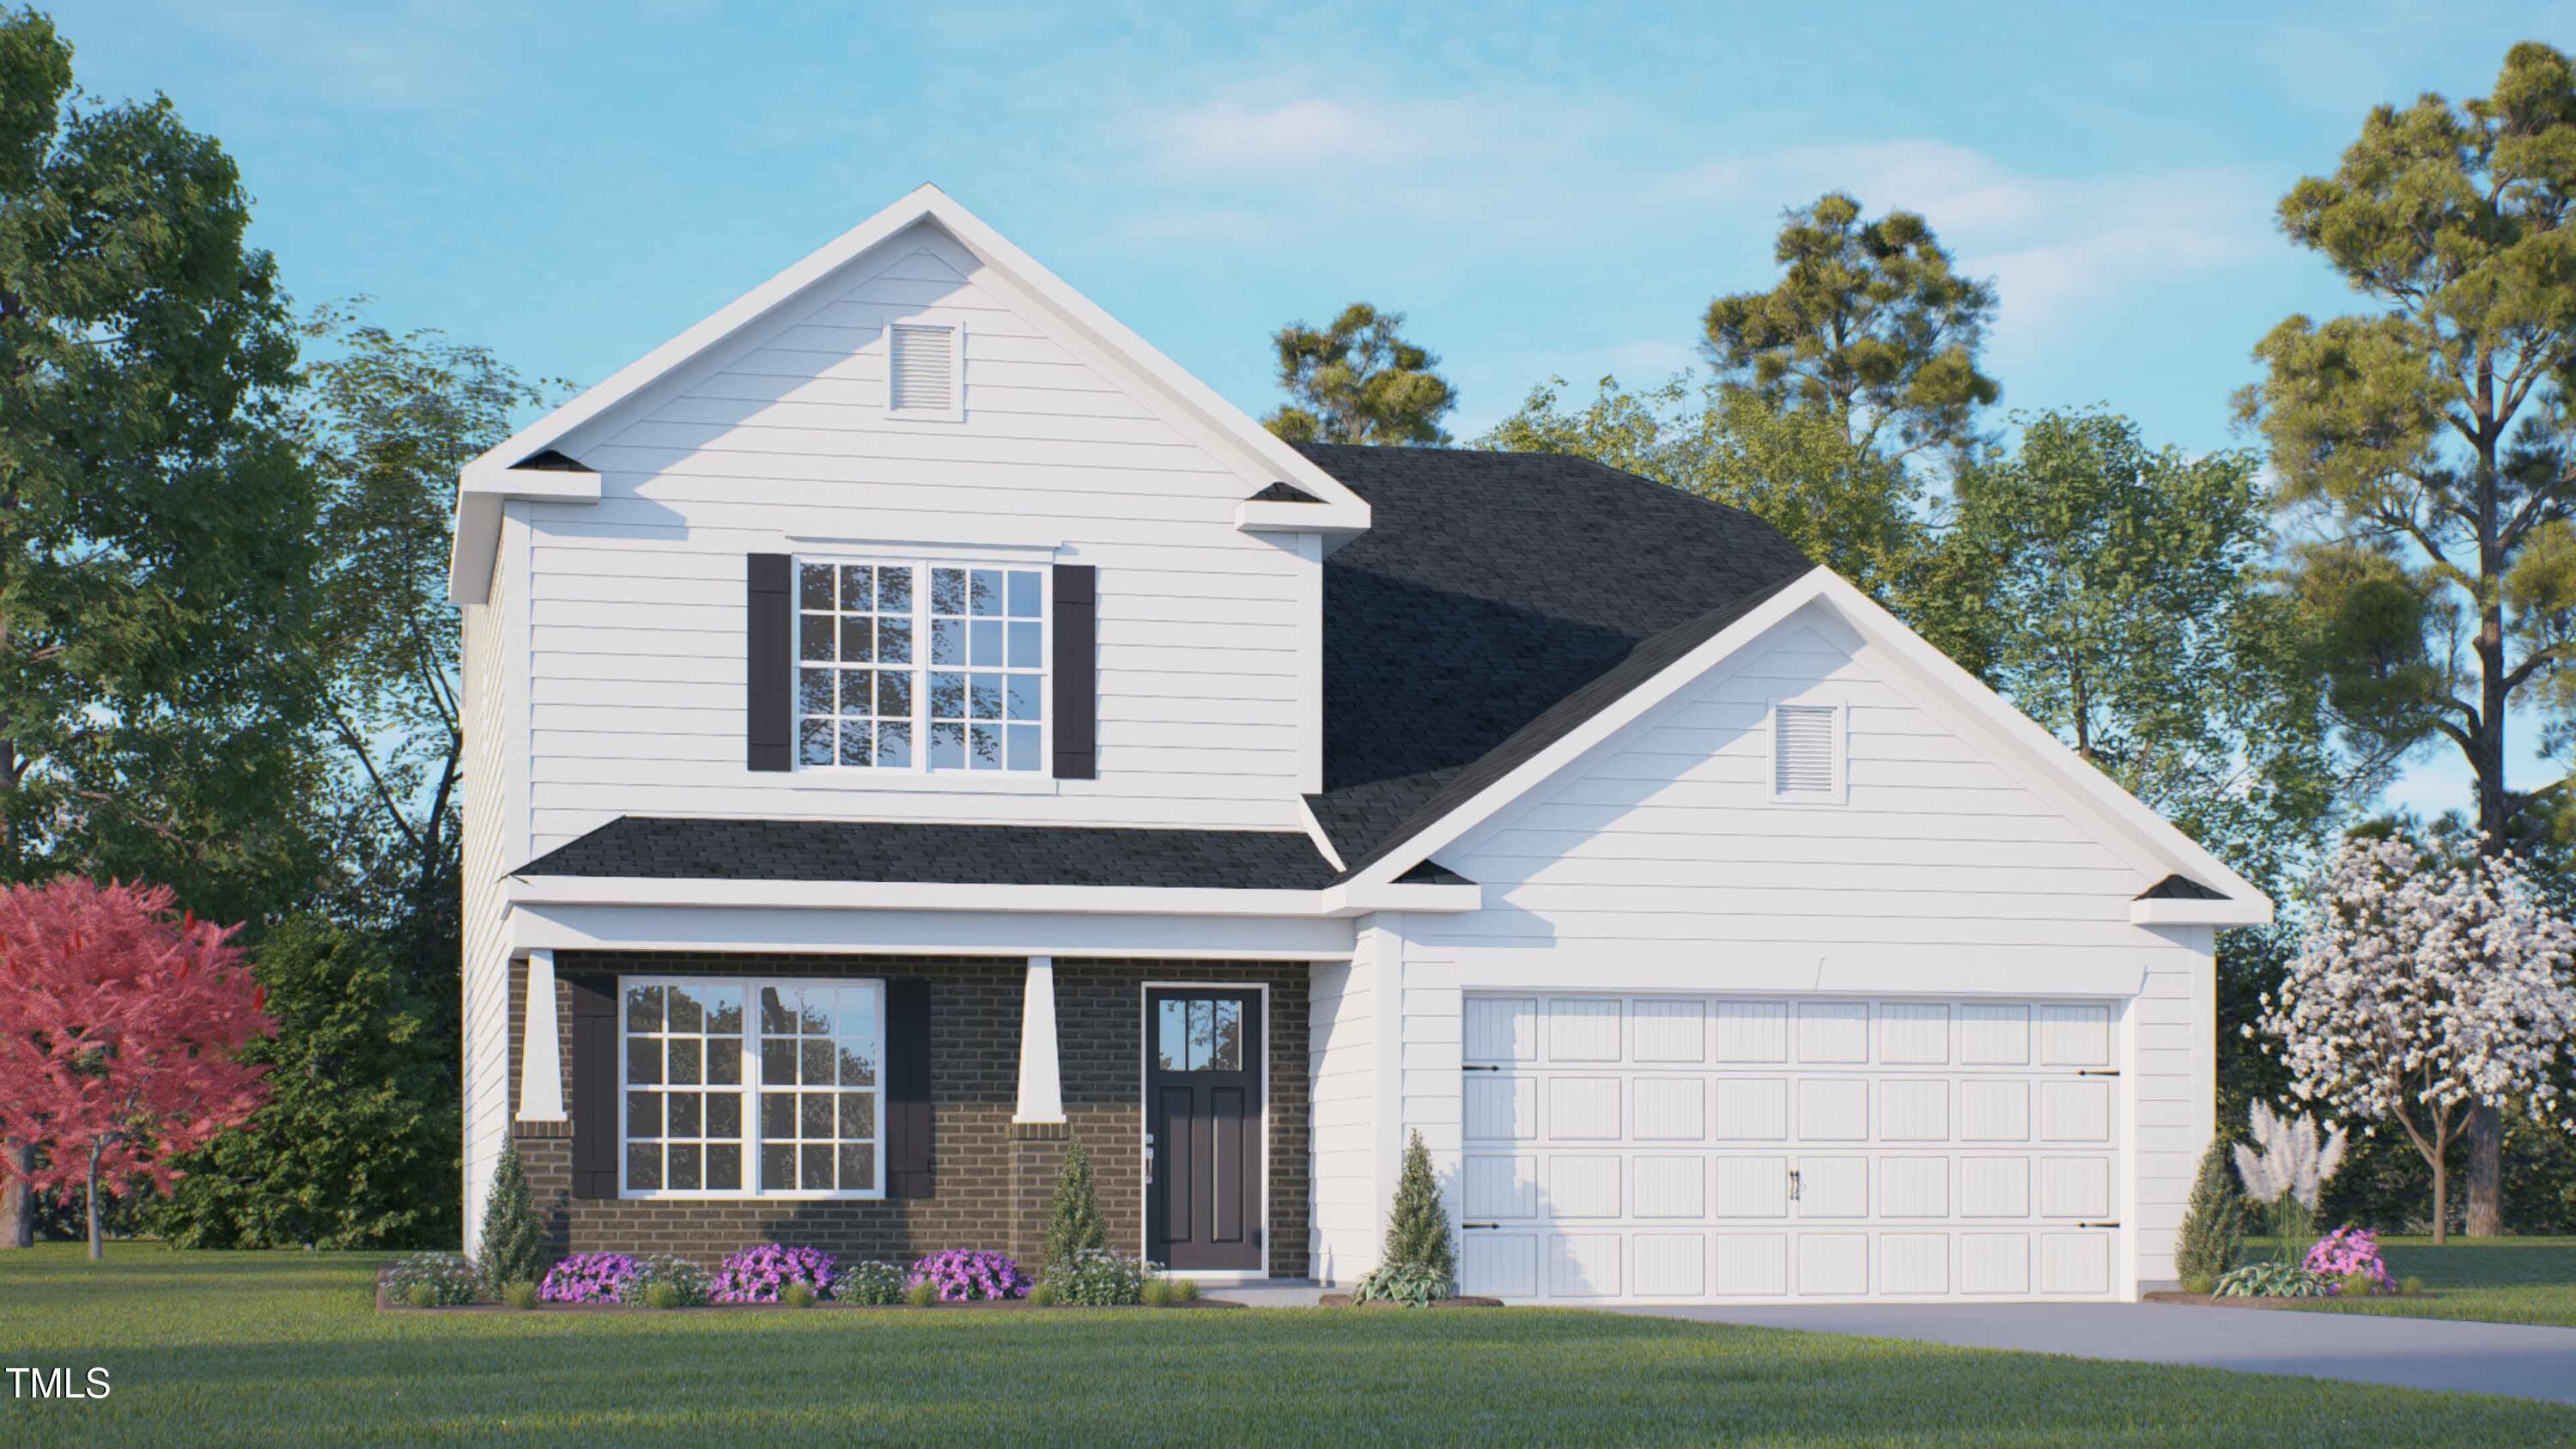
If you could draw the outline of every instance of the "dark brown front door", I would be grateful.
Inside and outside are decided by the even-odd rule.
[[[1146,1120],[1151,1178],[1147,1191],[1149,1256],[1176,1270],[1260,1269],[1264,1264],[1262,1182],[1262,1024],[1258,991],[1177,988],[1154,988],[1146,993]]]

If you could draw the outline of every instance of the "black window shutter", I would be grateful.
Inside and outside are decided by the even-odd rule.
[[[1087,565],[1057,565],[1053,570],[1054,639],[1053,678],[1053,776],[1065,779],[1095,779],[1097,701],[1096,626],[1096,569]]]
[[[789,771],[793,761],[791,708],[794,667],[793,569],[791,556],[780,554],[749,554],[747,558],[746,685],[746,765],[752,771]]]
[[[890,1198],[933,1198],[935,1120],[931,1092],[930,1048],[931,1022],[929,981],[922,978],[893,978],[886,983],[887,1192]]]
[[[614,978],[566,977],[571,1010],[572,1101],[572,1196],[577,1199],[612,1199],[619,1196],[619,1101],[620,1077],[616,988]]]

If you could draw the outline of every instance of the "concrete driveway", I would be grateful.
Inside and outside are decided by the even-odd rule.
[[[1796,1307],[1689,1307],[1612,1309],[1692,1320],[1934,1342],[1943,1344],[2362,1381],[2433,1390],[2460,1390],[2576,1403],[2576,1329],[2420,1319],[2145,1303],[2141,1304],[1847,1305]]]

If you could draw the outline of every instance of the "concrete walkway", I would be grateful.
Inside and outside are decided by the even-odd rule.
[[[2422,1319],[2147,1303],[2143,1304],[1845,1305],[1830,1306],[1617,1308],[1612,1310],[1702,1321],[1925,1341],[1942,1344],[2352,1380],[2434,1390],[2460,1390],[2576,1403],[2576,1329]]]

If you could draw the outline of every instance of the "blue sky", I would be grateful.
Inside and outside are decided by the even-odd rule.
[[[905,5],[360,3],[356,0],[57,0],[82,85],[101,97],[164,93],[236,155],[257,202],[257,233],[302,301],[371,294],[380,319],[491,345],[525,372],[586,382],[611,372],[921,181],[935,181],[1201,378],[1256,414],[1274,403],[1266,334],[1359,298],[1404,311],[1464,394],[1456,431],[1472,435],[1551,374],[1650,381],[1693,362],[1697,316],[1713,294],[1764,284],[1778,212],[1832,187],[1924,212],[1969,270],[1996,279],[2003,300],[1988,358],[2011,407],[2107,403],[2139,419],[2153,439],[2197,450],[2234,444],[2227,397],[2251,376],[2250,344],[2283,315],[2344,308],[2341,285],[2273,230],[2272,203],[2300,175],[2329,169],[2374,102],[2484,93],[2514,39],[2576,43],[2576,5],[1885,5]],[[2465,800],[2467,772],[2445,754],[2417,764],[2397,797],[2430,809]]]

